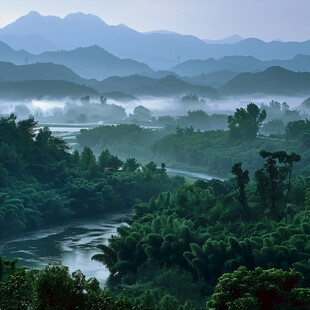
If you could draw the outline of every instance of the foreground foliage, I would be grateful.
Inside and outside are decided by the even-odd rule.
[[[1,272],[7,276],[0,279],[0,309],[11,310],[119,310],[150,310],[154,309],[165,310],[189,310],[194,309],[191,303],[187,301],[183,305],[179,305],[177,299],[168,294],[160,297],[158,290],[145,290],[140,300],[128,295],[125,291],[118,297],[112,294],[108,288],[101,289],[98,281],[94,278],[86,279],[84,274],[80,270],[70,273],[68,268],[59,264],[51,264],[40,270],[25,271],[22,267],[16,268],[14,262],[5,260],[1,263],[12,267]],[[250,271],[245,267],[241,267],[235,271],[222,275],[219,279],[211,299],[207,304],[206,309],[221,310],[232,310],[237,309],[241,310],[256,309],[268,310],[277,309],[307,309],[310,305],[310,289],[295,288],[302,277],[300,273],[292,270],[286,271],[276,269],[264,270],[260,268]]]
[[[293,309],[308,309],[310,306],[310,289],[295,288],[301,278],[301,273],[294,271],[286,271],[274,269],[266,270],[260,268],[250,271],[245,267],[241,267],[232,273],[221,276],[215,289],[215,293],[207,304],[212,309],[231,310],[236,309],[243,310],[250,309],[254,310]]]
[[[86,279],[84,275],[80,271],[76,271],[70,274],[68,268],[61,265],[51,265],[42,270],[36,270],[28,272],[15,270],[14,274],[10,275],[6,281],[0,281],[0,309],[7,310],[80,310],[133,310],[142,309],[142,307],[133,305],[126,294],[123,294],[119,297],[114,296],[108,289],[101,289],[98,281],[94,278]]]

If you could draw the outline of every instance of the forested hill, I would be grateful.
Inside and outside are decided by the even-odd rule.
[[[295,72],[287,70],[277,66],[271,67],[262,72],[256,73],[242,73],[238,75],[218,90],[223,94],[232,95],[257,94],[271,94],[292,96],[297,95],[310,95],[310,73],[306,72]]]
[[[0,61],[0,94],[3,98],[12,99],[17,99],[34,98],[40,96],[45,96],[55,98],[62,98],[68,96],[75,96],[96,95],[99,93],[109,94],[118,99],[121,92],[130,95],[125,95],[127,99],[135,95],[164,96],[184,95],[186,93],[194,93],[211,98],[217,98],[217,92],[214,88],[210,87],[191,79],[187,81],[169,74],[169,72],[163,73],[163,77],[155,78],[137,74],[129,75],[136,71],[127,72],[129,76],[122,77],[123,73],[118,72],[119,76],[110,77],[101,81],[83,78],[66,66],[52,63],[38,63],[26,65],[15,65],[12,63]],[[93,67],[101,68],[100,65],[93,63]],[[68,55],[66,57],[72,61],[75,58]],[[144,73],[147,75],[149,71],[144,69]],[[88,62],[89,57],[85,56]],[[105,75],[100,78],[107,76]]]
[[[53,137],[48,128],[38,130],[36,122],[33,118],[17,122],[15,116],[0,118],[0,236],[13,232],[17,233],[24,230],[37,228],[48,223],[56,223],[76,217],[84,217],[94,215],[113,210],[132,207],[136,200],[145,201],[163,191],[173,190],[184,182],[182,177],[168,178],[164,166],[158,170],[155,164],[151,163],[141,168],[133,157],[123,162],[116,156],[111,155],[108,150],[103,151],[98,161],[90,149],[86,147],[82,153],[72,152],[63,140]]]
[[[174,76],[170,75],[160,79],[156,79],[145,76],[139,75],[132,75],[134,76],[122,77],[111,77],[107,79],[92,85],[102,92],[121,91],[133,95],[165,96],[179,95],[183,95],[187,93],[194,93],[198,95],[204,96],[208,98],[218,98],[218,93],[214,88],[206,86],[196,85],[192,84]]]
[[[0,62],[0,81],[11,81],[38,80],[60,80],[78,83],[82,84],[84,80],[74,72],[68,68],[64,66],[51,63],[40,63],[25,65],[14,65],[13,63],[5,62]]]
[[[50,62],[67,66],[68,67],[84,78],[88,79],[92,79],[94,78],[100,80],[112,76],[126,76],[135,74],[152,73],[153,71],[147,64],[130,59],[122,59],[115,56],[108,52],[104,49],[96,45],[82,48],[78,48],[71,51],[45,52],[37,56],[36,55],[30,56],[30,61],[35,62]]]
[[[82,96],[94,95],[98,96],[98,92],[93,88],[86,86],[77,84],[70,82],[59,80],[33,80],[29,81],[25,80],[26,81],[22,81],[10,82],[6,81],[0,82],[0,95],[2,99],[13,100],[38,99],[36,98],[46,97],[56,99],[62,99],[66,97],[79,98]]]
[[[310,55],[304,55],[298,54],[294,58],[286,60],[280,60],[276,59],[272,60],[261,60],[257,58],[250,56],[228,56],[218,59],[213,58],[209,58],[204,60],[198,59],[189,60],[182,63],[170,69],[172,71],[182,76],[195,76],[203,74],[206,74],[222,70],[228,70],[239,73],[244,72],[257,72],[265,70],[270,67],[275,66],[280,66],[285,69],[297,72],[298,71],[304,72],[305,71],[310,72]]]

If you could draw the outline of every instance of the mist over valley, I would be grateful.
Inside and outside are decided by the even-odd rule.
[[[310,38],[306,31],[310,26],[305,14],[310,8],[307,1],[216,1],[204,0],[138,1],[106,0],[49,2],[45,0],[14,1],[0,5],[0,310],[155,310],[310,309]]]

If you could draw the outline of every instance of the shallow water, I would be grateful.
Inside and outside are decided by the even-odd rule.
[[[107,268],[99,262],[90,260],[93,255],[101,252],[95,247],[100,244],[107,244],[111,235],[116,234],[117,228],[121,225],[120,221],[125,218],[133,214],[133,212],[128,210],[122,213],[112,213],[95,218],[90,218],[82,220],[75,220],[71,222],[24,234],[18,237],[4,239],[0,240],[0,257],[11,259],[16,258],[19,260],[19,265],[27,267],[31,269],[38,268],[43,268],[50,263],[60,262],[69,267],[71,272],[79,269],[88,277],[95,277],[100,281],[101,285],[104,285],[109,275]]]

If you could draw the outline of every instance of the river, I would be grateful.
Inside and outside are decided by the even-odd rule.
[[[107,244],[110,237],[116,233],[118,227],[122,224],[121,220],[133,214],[133,211],[127,210],[124,212],[110,213],[99,217],[80,220],[74,220],[70,222],[23,234],[22,236],[0,240],[0,257],[10,259],[17,258],[19,261],[19,265],[32,269],[38,268],[43,268],[49,263],[61,262],[63,265],[68,266],[71,272],[79,269],[88,277],[96,277],[103,287],[110,273],[104,265],[90,259],[93,255],[101,252],[95,247],[100,244]]]
[[[93,255],[101,252],[95,247],[100,244],[107,244],[110,237],[116,233],[117,229],[121,224],[121,220],[133,214],[133,210],[123,212],[111,213],[99,217],[80,220],[74,220],[70,222],[23,234],[22,236],[4,239],[0,240],[0,257],[10,259],[17,258],[19,261],[19,265],[24,266],[30,269],[39,269],[43,268],[49,263],[59,262],[66,266],[68,266],[71,272],[79,269],[88,277],[96,277],[103,286],[109,275],[107,268],[103,264],[90,260]],[[86,127],[81,126],[73,127],[67,127],[51,126],[53,133],[57,132],[59,136],[63,135],[64,138],[75,138],[75,134],[81,129]],[[175,169],[168,168],[168,173],[177,174],[191,177],[197,179],[209,180],[213,177],[206,174]]]
[[[224,180],[226,180],[221,178],[213,176],[203,173],[189,171],[185,170],[170,168],[168,167],[167,169],[168,175],[169,173],[183,176],[187,176],[194,179],[201,180],[206,180],[204,181],[215,179]]]

